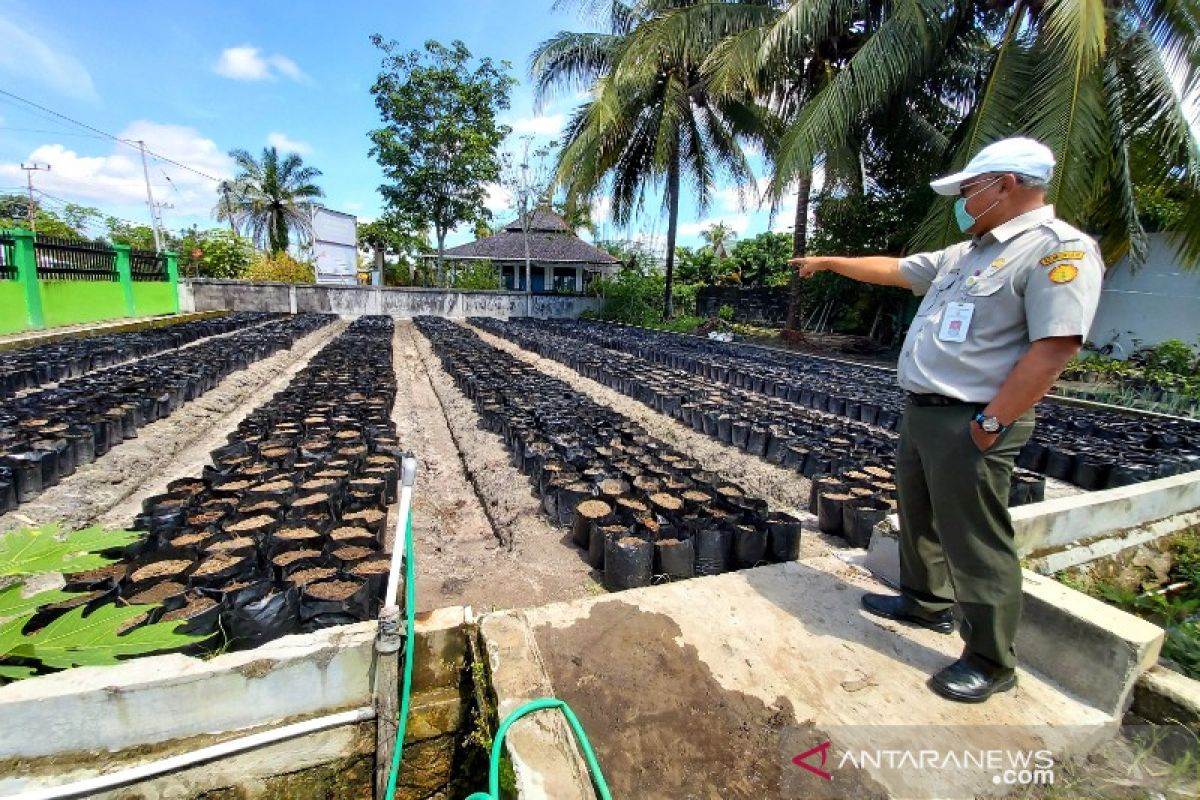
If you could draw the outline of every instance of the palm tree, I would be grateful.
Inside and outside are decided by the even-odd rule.
[[[605,12],[607,33],[560,33],[538,47],[530,62],[539,100],[556,88],[584,88],[592,95],[573,115],[557,158],[556,176],[570,198],[587,198],[607,184],[611,195],[613,220],[625,225],[644,205],[647,195],[661,187],[668,220],[665,269],[664,318],[673,316],[672,296],[675,248],[680,201],[684,179],[692,185],[700,211],[707,207],[718,171],[740,183],[748,181],[752,174],[738,140],[739,133],[751,130],[759,112],[740,98],[711,96],[701,74],[702,57],[656,46],[663,38],[659,28],[665,18],[656,9],[613,0]],[[556,8],[573,3],[556,2]]]
[[[945,170],[958,170],[983,144],[1018,133],[1042,140],[1053,149],[1059,162],[1047,196],[1064,218],[1098,234],[1109,264],[1128,252],[1136,265],[1144,258],[1146,237],[1138,217],[1133,187],[1183,187],[1192,199],[1177,238],[1181,256],[1191,266],[1200,266],[1200,149],[1172,77],[1182,84],[1185,96],[1200,89],[1200,4],[1195,0],[898,0],[863,4],[846,0],[805,0],[791,4],[762,33],[759,46],[728,50],[731,68],[740,73],[796,56],[832,32],[861,36],[861,44],[827,83],[813,94],[780,139],[772,185],[777,195],[797,179],[810,174],[822,151],[854,141],[865,120],[885,107],[903,113],[927,95],[930,79],[953,72],[950,63],[982,36],[988,57],[967,86],[948,88],[941,101],[964,112],[946,142],[942,160]],[[913,247],[941,247],[959,237],[949,201],[940,200],[913,236]],[[1135,174],[1131,151],[1153,152],[1147,167]]]
[[[214,213],[218,219],[228,220],[244,230],[258,245],[276,253],[287,250],[292,231],[307,239],[311,236],[311,220],[307,202],[325,195],[312,181],[322,173],[314,167],[304,166],[299,154],[291,153],[281,159],[276,148],[272,146],[263,148],[261,161],[255,159],[247,150],[235,149],[228,153],[239,169],[228,190],[223,192]]]
[[[722,221],[713,224],[701,232],[701,236],[711,250],[718,263],[728,257],[728,244],[737,237],[732,228]]]

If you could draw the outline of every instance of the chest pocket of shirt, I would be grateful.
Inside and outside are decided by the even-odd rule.
[[[956,270],[952,270],[938,276],[931,282],[931,291],[928,293],[935,296],[945,291],[953,285],[959,277],[960,272]]]
[[[989,297],[996,294],[1004,285],[1004,279],[997,279],[980,281],[967,289],[967,295],[974,298]]]

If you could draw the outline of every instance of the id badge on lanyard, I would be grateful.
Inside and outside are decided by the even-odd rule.
[[[948,342],[965,342],[975,307],[974,303],[951,302],[946,305],[939,334],[939,339]]]

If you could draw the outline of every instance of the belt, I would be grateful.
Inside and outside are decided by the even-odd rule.
[[[908,392],[908,400],[912,405],[920,407],[974,406],[980,406],[985,404],[971,402],[947,396],[936,394],[924,394]]]

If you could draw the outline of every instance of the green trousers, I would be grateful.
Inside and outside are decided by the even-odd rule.
[[[1021,611],[1022,578],[1007,501],[1015,458],[1034,430],[1034,415],[1031,410],[1006,430],[989,450],[981,453],[970,436],[971,421],[982,405],[918,406],[909,403],[903,416],[897,460],[897,481],[900,527],[901,586],[903,593],[933,612],[959,605],[964,622],[962,634],[966,644],[964,655],[982,659],[997,667],[1010,668],[1016,665],[1014,642]]]

